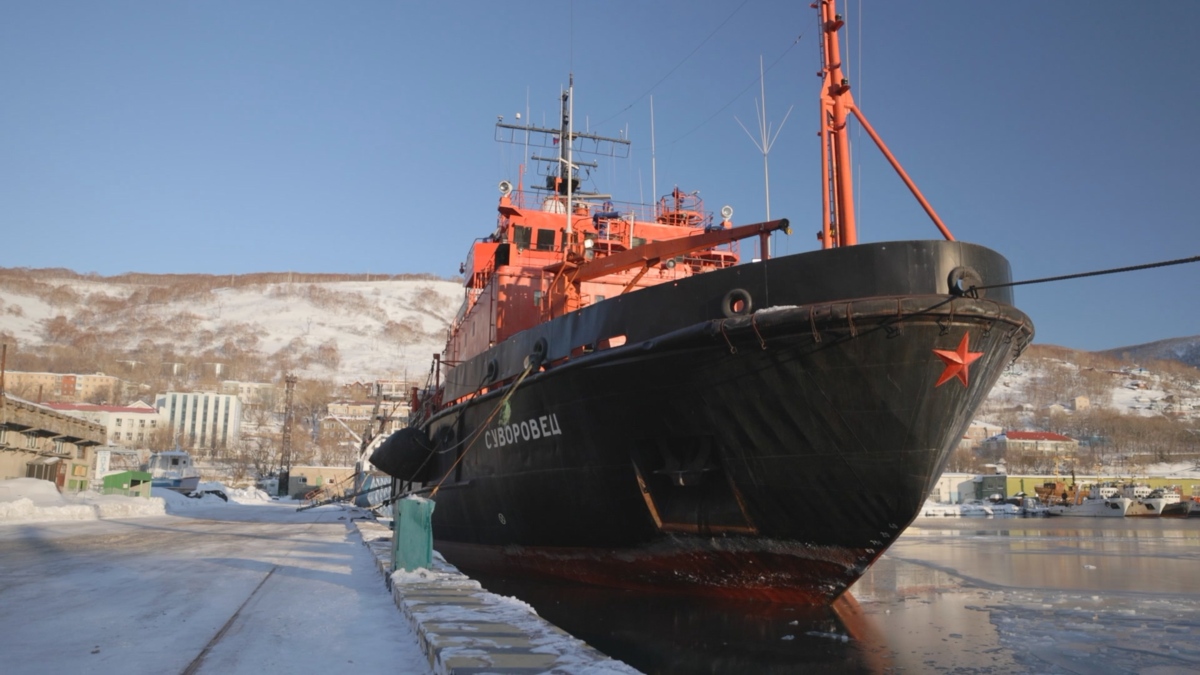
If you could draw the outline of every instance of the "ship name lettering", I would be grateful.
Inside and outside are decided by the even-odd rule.
[[[550,414],[501,426],[484,432],[486,448],[503,447],[521,441],[535,440],[556,435],[562,435],[562,431],[559,425],[556,414]]]

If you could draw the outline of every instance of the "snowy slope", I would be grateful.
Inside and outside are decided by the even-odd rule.
[[[305,377],[344,382],[380,379],[424,379],[433,354],[442,350],[449,325],[462,302],[464,290],[459,282],[433,279],[367,279],[361,276],[266,274],[223,277],[204,275],[99,277],[79,275],[65,270],[0,270],[0,338],[24,350],[47,351],[57,345],[77,352],[108,351],[129,359],[170,350],[176,359],[228,363],[239,358],[274,365]],[[1039,409],[1055,405],[1071,410],[1076,396],[1089,396],[1092,405],[1146,417],[1172,414],[1192,417],[1200,414],[1200,378],[1195,370],[1181,367],[1167,372],[1149,358],[1181,359],[1200,349],[1200,338],[1183,338],[1118,350],[1130,355],[1145,354],[1147,359],[1140,363],[1058,347],[1035,345],[1004,373],[981,414],[989,420],[1012,408]]]
[[[1106,351],[1101,353],[1116,358],[1125,358],[1137,361],[1145,361],[1158,360],[1162,361],[1173,360],[1181,362],[1194,367],[1200,368],[1200,336],[1193,336],[1162,340],[1146,344],[1129,346]]]
[[[460,283],[431,279],[308,282],[298,275],[293,283],[247,283],[237,276],[218,286],[210,276],[198,289],[172,280],[135,284],[74,276],[12,280],[13,269],[0,278],[0,337],[28,351],[59,345],[83,351],[96,344],[127,359],[154,351],[190,355],[208,362],[227,362],[237,356],[285,361],[298,376],[345,381],[400,378],[428,371],[432,353],[442,351],[448,326],[463,298]]]

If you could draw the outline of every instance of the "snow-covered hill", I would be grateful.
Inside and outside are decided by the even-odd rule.
[[[75,368],[55,368],[66,372],[89,372],[106,369],[120,376],[124,365],[161,362],[157,371],[181,362],[186,370],[216,374],[217,365],[225,379],[268,379],[285,370],[307,377],[343,382],[414,377],[428,371],[433,353],[442,351],[448,326],[463,299],[460,283],[427,278],[337,279],[327,275],[265,275],[218,277],[199,275],[99,278],[58,271],[0,270],[0,339],[9,344],[9,369],[20,370],[20,355],[37,366],[58,358],[73,364]]]
[[[1200,369],[1200,336],[1189,337],[1173,338],[1140,345],[1135,345],[1106,351],[1101,353],[1116,358],[1138,361],[1148,361],[1155,360],[1164,361],[1175,360]]]
[[[1146,361],[1144,366],[1137,362],[1120,361],[1095,354],[1052,347],[1035,347],[1005,371],[986,401],[982,415],[994,419],[1006,411],[1070,414],[1098,408],[1122,414],[1143,417],[1169,417],[1177,419],[1200,419],[1200,371],[1159,361]]]
[[[427,278],[274,273],[223,277],[208,275],[128,275],[106,278],[60,270],[0,269],[0,339],[10,344],[9,369],[21,370],[20,363],[74,363],[76,368],[54,368],[60,372],[91,372],[107,368],[118,375],[132,362],[152,363],[157,373],[182,362],[184,371],[213,373],[214,364],[222,364],[221,379],[276,379],[284,371],[337,383],[383,379],[423,380],[434,354],[443,348],[447,329],[462,301],[463,289],[459,282]],[[1092,408],[1145,417],[1195,418],[1200,415],[1200,374],[1193,368],[1153,362],[1121,360],[1117,355],[1087,353],[1060,347],[1035,345],[1001,377],[981,416],[993,422],[1035,426],[1037,416],[1049,411],[1072,414],[1083,396]],[[1121,349],[1123,355],[1175,359],[1200,350],[1200,338],[1183,338]]]

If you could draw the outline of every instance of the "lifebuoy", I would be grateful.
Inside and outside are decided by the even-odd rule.
[[[734,288],[727,292],[724,297],[722,303],[722,312],[728,318],[733,318],[739,316],[744,316],[750,314],[752,310],[752,299],[750,295],[746,290],[739,288]]]
[[[986,291],[978,288],[983,285],[981,276],[974,268],[961,266],[955,268],[949,273],[947,281],[950,293],[957,296],[985,297]]]
[[[526,358],[526,368],[536,368],[544,362],[548,353],[548,342],[545,337],[541,337],[535,343],[531,352]]]

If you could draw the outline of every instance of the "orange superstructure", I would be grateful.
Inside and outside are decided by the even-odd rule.
[[[544,186],[514,191],[508,181],[501,182],[496,229],[490,236],[474,242],[462,267],[469,298],[453,323],[445,360],[453,365],[538,324],[637,289],[675,281],[737,264],[740,260],[737,240],[787,228],[787,220],[736,227],[730,222],[731,208],[719,222],[705,208],[700,196],[675,188],[652,206],[614,202],[606,195],[580,192],[577,174],[558,166],[589,166],[571,159],[571,151],[581,140],[614,148],[626,147],[629,141],[570,131],[569,91],[563,95],[563,128],[551,129],[497,122],[498,134],[516,132],[525,140],[535,133],[552,139],[543,145],[558,149],[556,159],[533,157],[550,165]]]

